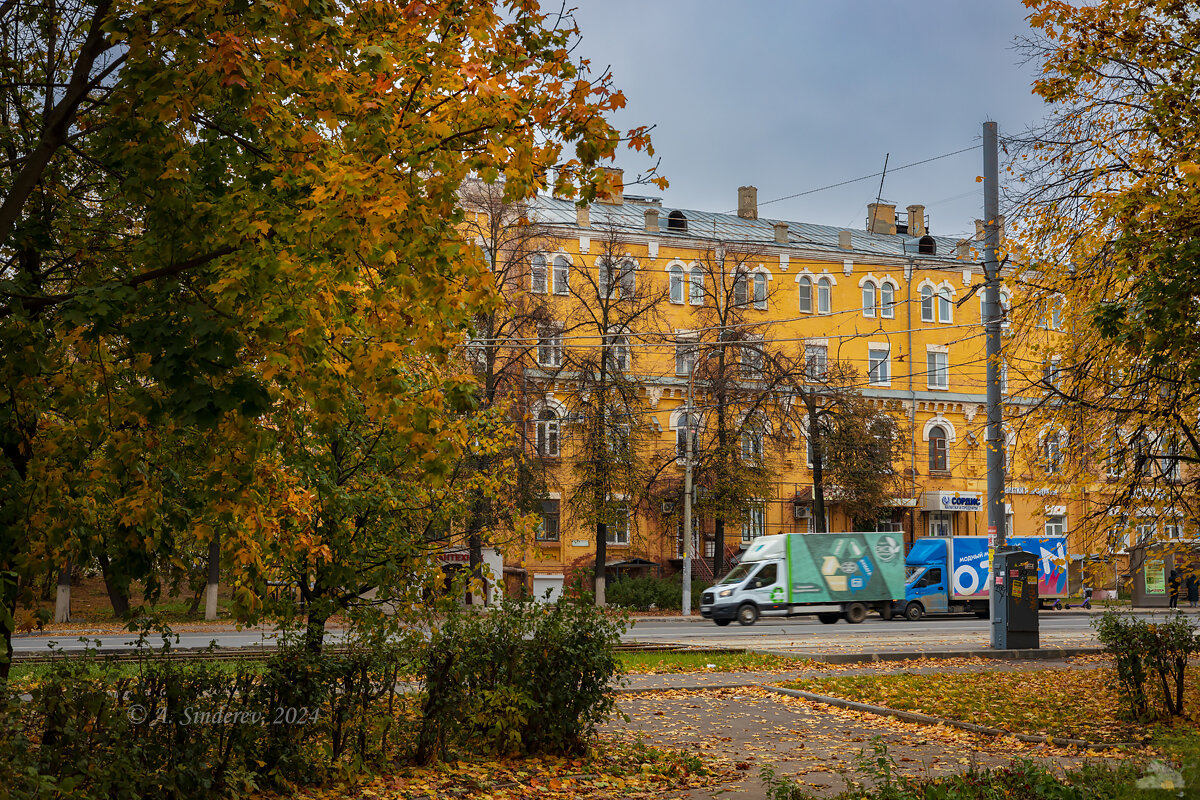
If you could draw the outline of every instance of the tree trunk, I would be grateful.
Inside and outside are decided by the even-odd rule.
[[[311,612],[308,614],[304,640],[305,648],[311,655],[318,655],[322,652],[325,629],[325,624],[328,618],[328,614],[319,614]]]
[[[219,589],[220,559],[220,533],[215,530],[209,546],[208,559],[208,576],[206,592],[206,602],[205,619],[211,621],[217,619]],[[191,613],[195,612],[194,605]]]
[[[98,559],[101,567],[105,587],[115,618],[123,618],[128,612],[130,608],[129,589],[128,584],[121,581],[114,573],[109,559],[106,554],[101,553]]]
[[[55,616],[55,623],[61,623],[70,622],[70,594],[71,588],[70,581],[71,565],[69,560],[59,572],[57,584]]]
[[[486,605],[486,589],[476,604],[475,585],[482,587],[484,583],[481,533],[483,526],[482,500],[476,500],[472,505],[470,519],[468,524],[467,533],[469,556],[469,573],[471,581],[466,598],[467,605]]]
[[[607,540],[607,526],[603,523],[597,523],[596,530],[597,541],[596,550],[597,555],[594,573],[594,583],[595,605],[600,608],[606,606],[606,564],[607,554],[606,550]]]
[[[814,532],[821,533],[827,532],[827,524],[823,485],[823,457],[820,427],[820,418],[816,412],[815,401],[809,408],[808,433],[812,449],[813,507],[813,522]]]
[[[714,553],[712,557],[711,563],[714,581],[721,577],[724,571],[725,529],[725,519],[721,516],[717,516],[714,521]]]
[[[8,573],[0,571],[0,601],[6,620],[14,620],[17,608],[18,586],[16,572]],[[0,634],[3,640],[3,650],[0,654],[0,686],[6,686],[10,672],[13,656],[12,638],[14,625],[8,624],[0,624]]]

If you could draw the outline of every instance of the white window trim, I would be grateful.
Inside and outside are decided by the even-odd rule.
[[[872,386],[881,386],[886,387],[891,386],[892,373],[891,368],[890,345],[886,343],[868,343],[868,383]],[[872,381],[870,377],[871,367],[871,351],[877,352],[882,351],[885,355],[882,363],[884,363],[887,371],[887,376],[886,380],[878,381]]]
[[[946,431],[947,443],[953,443],[957,441],[957,433],[952,423],[939,412],[925,422],[922,432],[922,441],[927,443],[930,439],[930,433],[933,427],[940,426]]]
[[[564,250],[559,251],[549,255],[548,270],[548,293],[562,296],[570,294],[570,274],[576,270],[576,264],[575,260],[569,253]],[[567,279],[566,286],[560,288],[555,279],[555,261],[563,257],[567,262]]]

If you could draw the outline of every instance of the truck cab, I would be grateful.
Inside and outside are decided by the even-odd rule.
[[[743,625],[753,624],[759,616],[786,615],[789,609],[786,600],[786,565],[782,558],[762,561],[748,561],[737,565],[717,584],[702,594],[701,615],[712,618],[718,626],[728,625],[735,617]]]
[[[906,586],[906,599],[909,604],[920,603],[920,613],[945,613],[947,609],[947,595],[944,568],[940,565],[909,566],[909,574]],[[909,613],[906,606],[905,613]]]

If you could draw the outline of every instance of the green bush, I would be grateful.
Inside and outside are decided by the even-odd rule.
[[[1200,652],[1200,637],[1195,626],[1183,614],[1176,612],[1164,623],[1150,623],[1133,615],[1107,611],[1092,622],[1100,642],[1114,658],[1118,688],[1128,707],[1130,714],[1139,721],[1155,715],[1148,701],[1146,683],[1152,671],[1159,677],[1163,709],[1167,717],[1183,715],[1185,672],[1189,657]]]
[[[668,578],[644,577],[637,578],[628,577],[610,584],[605,599],[610,605],[639,611],[662,610],[680,611],[682,604],[682,576],[676,575]],[[698,610],[701,592],[712,585],[710,582],[693,579],[691,587],[691,607]]]
[[[508,601],[486,613],[463,610],[452,612],[430,638],[418,666],[425,693],[415,755],[420,764],[446,757],[451,748],[470,742],[501,754],[579,754],[597,727],[615,708],[610,685],[619,668],[614,649],[625,623],[590,605],[572,603],[544,604]]]

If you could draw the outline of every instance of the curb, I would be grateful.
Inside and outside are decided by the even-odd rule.
[[[840,708],[882,716],[889,716],[913,723],[946,726],[993,737],[1010,737],[1029,743],[1076,747],[1080,749],[1099,751],[1121,748],[1141,748],[1141,743],[1125,742],[1106,744],[1096,743],[1064,737],[1022,734],[941,717],[871,705],[777,686],[763,685],[762,688],[770,692],[790,696]]]
[[[755,688],[766,688],[766,684],[752,683],[726,683],[722,684],[699,684],[676,686],[648,687],[618,687],[613,690],[617,694],[649,694],[670,691],[696,691]]]
[[[830,664],[874,663],[913,660],[943,660],[974,657],[997,660],[1059,660],[1078,656],[1102,654],[1104,650],[1099,647],[1076,647],[1071,648],[1022,649],[1004,650],[983,649],[971,650],[907,651],[856,653],[818,653],[751,648],[744,648],[747,652],[801,659]]]

